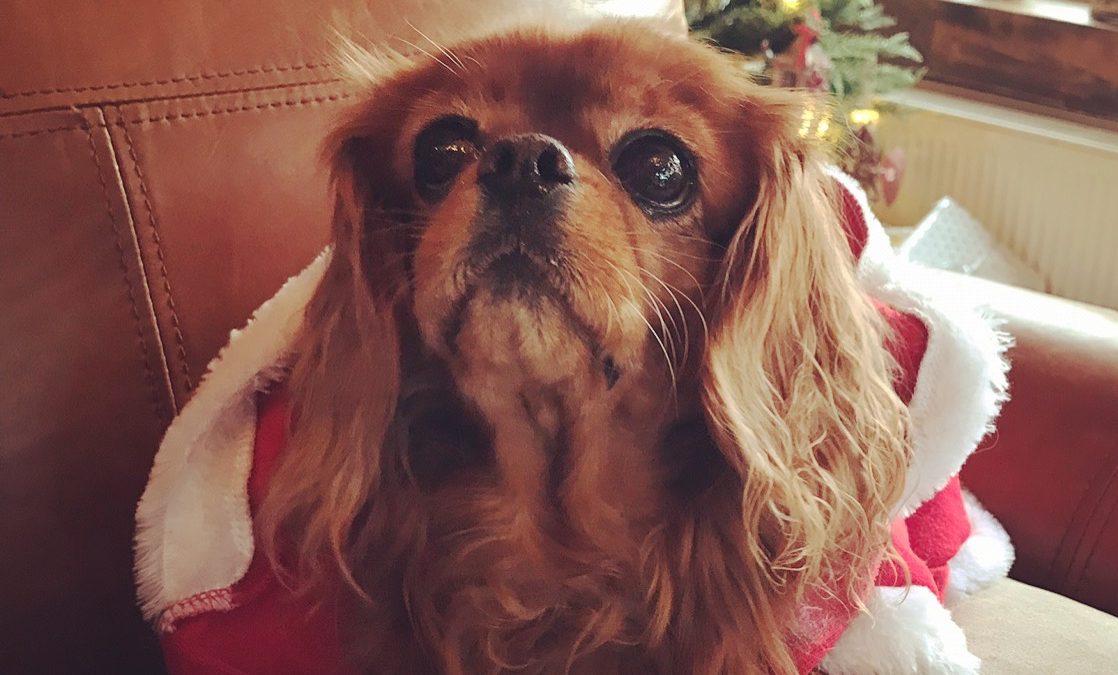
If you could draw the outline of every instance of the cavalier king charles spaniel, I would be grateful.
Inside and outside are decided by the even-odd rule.
[[[280,574],[311,586],[341,577],[348,589],[347,625],[360,660],[377,673],[782,673],[795,671],[793,650],[805,605],[833,602],[856,608],[881,560],[890,556],[890,526],[910,455],[908,415],[894,388],[886,325],[857,281],[834,184],[821,154],[798,134],[803,101],[798,95],[758,86],[735,59],[703,45],[665,38],[644,28],[613,25],[569,33],[527,30],[471,41],[390,73],[377,71],[327,143],[334,184],[333,254],[309,305],[289,377],[291,436],[259,514],[259,538]]]

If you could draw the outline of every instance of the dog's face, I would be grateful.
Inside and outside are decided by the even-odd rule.
[[[783,119],[744,95],[716,64],[682,60],[658,38],[638,39],[624,33],[588,35],[550,42],[544,51],[537,50],[538,36],[526,35],[471,44],[392,80],[369,97],[369,109],[350,136],[357,163],[366,162],[366,183],[392,188],[388,213],[406,215],[407,235],[388,246],[406,258],[415,315],[426,347],[454,364],[463,380],[473,373],[516,373],[523,383],[567,389],[580,399],[598,397],[626,379],[664,391],[702,352],[705,298],[755,189],[756,154],[769,149]],[[375,211],[368,228],[382,226]],[[401,227],[395,214],[388,227]]]

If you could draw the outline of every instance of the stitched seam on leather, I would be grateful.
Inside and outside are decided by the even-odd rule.
[[[134,320],[142,360],[147,376],[147,382],[150,390],[152,406],[158,421],[163,422],[164,416],[160,404],[147,346],[143,333],[143,328],[135,296],[135,290],[129,276],[124,247],[121,243],[120,229],[113,213],[108,187],[104,178],[102,164],[98,158],[91,128],[87,125],[82,125],[86,135],[98,180],[101,187],[107,213],[114,236],[114,243],[118,253],[120,266],[127,291],[131,312]]]
[[[34,107],[0,112],[0,124],[7,118],[56,111],[72,111],[112,105],[117,107],[148,103],[160,104],[176,101],[189,101],[201,98],[227,97],[239,94],[258,94],[271,95],[278,92],[288,92],[301,89],[316,89],[331,85],[340,85],[346,83],[345,77],[328,77],[285,83],[270,83],[226,89],[145,96],[132,98],[126,97],[117,100],[105,99],[73,104],[45,104],[41,107]],[[16,132],[15,136],[32,135],[54,130],[81,129],[80,125],[50,129]],[[91,126],[105,126],[91,123]]]
[[[1081,590],[1092,561],[1097,552],[1108,522],[1110,522],[1118,508],[1118,498],[1112,498],[1112,502],[1106,512],[1106,516],[1099,525],[1092,542],[1090,550],[1085,561],[1078,571],[1074,586],[1075,591]],[[1094,506],[1084,529],[1085,534],[1100,512],[1099,507],[1104,503],[1107,495],[1113,493],[1112,489],[1118,476],[1118,463],[1112,469],[1111,473],[1103,489],[1099,499],[1094,501]],[[1082,550],[1082,545],[1076,548],[1075,554]],[[1074,562],[1074,556],[1071,564],[1069,562],[1069,571]]]
[[[15,138],[26,137],[71,130],[81,130],[88,131],[90,125],[74,125],[66,126],[20,132],[16,132],[4,134],[0,134],[0,140],[13,139]]]
[[[170,407],[171,415],[177,414],[178,406],[162,332],[159,329],[159,320],[146,262],[141,250],[140,235],[137,229],[138,207],[134,204],[135,198],[134,190],[125,185],[125,162],[118,144],[110,134],[108,138],[115,175],[120,178],[119,186],[123,197],[122,206],[125,210],[131,240],[136,243],[136,252],[141,284],[140,288],[144,301],[145,318],[154,327],[153,334],[155,342],[153,352],[157,358],[157,371],[161,378],[161,383],[165,388]],[[118,107],[115,111],[114,119],[120,119],[120,111]]]
[[[353,98],[357,94],[352,93],[324,95],[326,96],[307,97],[295,100],[269,102],[255,105],[236,106],[191,112],[139,118],[125,121],[117,124],[142,124],[158,122],[166,122],[203,117],[266,109],[271,108],[298,107],[337,101]]]
[[[141,195],[148,214],[148,220],[156,255],[162,286],[170,313],[172,330],[176,343],[177,354],[180,359],[180,366],[187,391],[191,391],[193,387],[181,326],[175,305],[166,268],[163,250],[156,220],[156,215],[151,202],[145,178],[130,134],[126,123],[121,126],[128,150],[140,188]]]
[[[1077,553],[1083,545],[1089,528],[1093,504],[1093,500],[1088,500],[1096,481],[1088,480],[1080,493],[1076,506],[1050,563],[1047,577],[1058,584],[1060,589],[1066,591],[1070,590],[1070,578]],[[1079,535],[1072,545],[1072,539],[1075,534]]]
[[[73,93],[89,91],[98,91],[140,86],[163,85],[225,78],[259,74],[290,72],[305,70],[311,70],[332,65],[326,61],[321,63],[301,63],[288,66],[259,66],[244,70],[209,72],[192,75],[178,76],[166,79],[143,80],[132,82],[121,82],[106,84],[59,87],[0,94],[0,99],[7,99],[37,95],[60,93]]]

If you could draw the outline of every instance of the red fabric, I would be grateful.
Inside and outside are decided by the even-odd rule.
[[[179,620],[172,631],[161,636],[166,664],[170,675],[213,675],[239,673],[281,675],[354,672],[347,664],[343,655],[335,608],[320,598],[299,597],[282,587],[258,546],[247,573],[232,589],[234,608],[230,611],[213,611]],[[255,514],[263,497],[277,459],[285,444],[286,399],[282,392],[260,397],[252,472],[248,481],[251,510]],[[314,602],[323,603],[317,610]]]
[[[859,261],[870,236],[868,225],[861,207],[853,194],[836,181],[836,185],[839,192],[840,210],[844,231],[854,259]]]
[[[925,503],[905,521],[909,534],[909,539],[913,553],[926,563],[936,584],[933,588],[942,602],[947,586],[949,569],[948,564],[972,533],[972,527],[966,512],[959,479],[956,475],[935,497]]]
[[[971,524],[966,514],[959,480],[957,475],[938,493],[908,518],[894,523],[892,535],[894,546],[908,568],[912,585],[925,586],[934,592],[942,603],[947,588],[949,573],[948,563],[971,534]],[[878,586],[905,586],[904,568],[895,561],[886,561],[879,570],[876,582]]]
[[[879,302],[874,303],[892,331],[886,340],[886,344],[898,367],[894,379],[894,387],[897,394],[906,405],[910,402],[914,393],[921,363],[928,344],[929,335],[927,327],[922,320],[915,316],[901,312]]]
[[[903,564],[895,560],[886,560],[879,569],[875,582],[876,586],[897,587],[906,585],[905,570],[907,569],[913,586],[925,586],[936,592],[937,587],[933,576],[925,561],[918,557],[912,549],[910,535],[907,524],[904,520],[898,519],[893,524],[891,534],[894,547]]]
[[[256,553],[244,578],[232,587],[234,610],[214,611],[179,620],[174,630],[161,636],[167,665],[172,675],[210,675],[240,673],[279,675],[310,673],[349,673],[353,671],[344,658],[335,607],[326,602],[316,611],[312,599],[295,597],[277,581],[262,554]],[[942,600],[947,581],[947,563],[970,534],[970,525],[964,510],[958,478],[954,478],[944,489],[909,518],[893,523],[892,540],[911,577],[911,584],[929,587]],[[285,441],[286,398],[282,392],[260,397],[253,466],[249,481],[250,506],[255,515]],[[922,320],[879,303],[877,307],[893,331],[886,344],[898,365],[894,383],[897,393],[906,404],[911,400],[928,340],[928,330]],[[805,632],[790,642],[794,660],[801,673],[813,671],[838,640],[852,616],[852,609],[836,600],[819,599],[805,622]],[[863,252],[869,234],[863,211],[848,190],[840,189],[846,236],[856,259]],[[875,582],[878,586],[902,586],[906,583],[905,570],[894,561],[886,561],[879,569]]]
[[[171,675],[245,673],[292,674],[353,672],[344,657],[335,609],[327,605],[316,610],[312,599],[295,597],[277,581],[262,554],[256,554],[244,578],[232,588],[235,609],[227,612],[214,611],[179,620],[173,631],[162,636],[166,662]],[[927,586],[942,599],[946,588],[947,564],[970,533],[957,477],[908,519],[896,521],[892,530],[893,544],[907,568],[913,585]],[[253,466],[249,479],[249,496],[252,512],[256,514],[285,441],[286,395],[281,391],[260,397]],[[894,386],[905,401],[911,397],[927,338],[927,330],[918,318],[882,306],[878,307],[896,335],[890,342],[890,350],[899,366]],[[852,609],[833,599],[818,599],[808,638],[791,643],[795,663],[802,674],[812,671],[835,644],[852,616]],[[880,568],[874,583],[880,586],[903,586],[906,582],[903,568],[894,561],[886,561]]]
[[[808,604],[813,608],[810,615],[801,618],[802,622],[800,633],[789,640],[788,645],[798,673],[805,674],[813,672],[838,641],[854,614],[854,609],[836,597],[823,597],[808,598]]]

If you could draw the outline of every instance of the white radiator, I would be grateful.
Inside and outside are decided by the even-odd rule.
[[[907,226],[916,224],[942,196],[951,196],[992,232],[997,238],[1045,277],[1049,293],[1118,309],[1118,133],[967,101],[937,93],[915,91],[897,100],[905,106],[898,114],[882,116],[878,137],[885,148],[902,147],[906,152],[907,169],[897,201],[890,206],[874,204],[875,211],[888,225]]]

